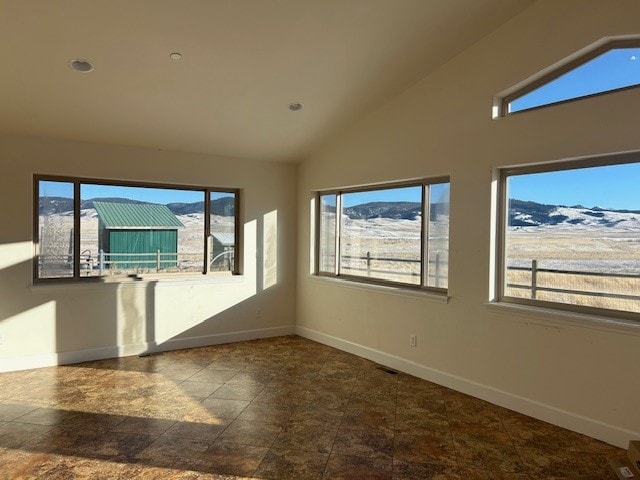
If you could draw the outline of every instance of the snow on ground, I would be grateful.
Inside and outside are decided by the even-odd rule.
[[[582,230],[595,230],[612,229],[616,231],[640,231],[640,214],[636,213],[627,213],[609,210],[580,208],[572,207],[558,207],[549,213],[550,218],[561,216],[566,218],[554,225],[546,224],[541,224],[537,221],[533,219],[532,215],[525,212],[518,212],[514,213],[513,218],[520,221],[533,223],[535,225],[510,227],[517,230],[538,229],[552,230],[550,231],[569,230],[575,231]]]
[[[414,220],[382,218],[364,219],[350,219],[347,215],[343,216],[342,231],[345,235],[352,237],[381,238],[420,239],[422,222],[420,215]],[[430,228],[436,231],[444,231],[448,225],[448,216],[438,216],[435,222],[430,222]]]
[[[551,214],[563,215],[569,217],[564,223],[571,225],[574,221],[576,226],[603,228],[603,226],[608,228],[640,230],[640,214],[634,213],[625,213],[605,210],[601,210],[582,209],[570,207],[559,207]]]

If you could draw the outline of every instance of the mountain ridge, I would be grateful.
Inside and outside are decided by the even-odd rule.
[[[579,205],[570,206],[545,204],[515,199],[509,199],[508,226],[517,228],[528,227],[555,226],[580,226],[591,227],[595,226],[611,228],[619,226],[640,229],[640,211],[625,209],[608,209],[596,206],[589,208]]]
[[[609,209],[597,206],[589,208],[581,205],[570,206],[546,204],[516,199],[509,199],[508,226],[518,228],[553,226],[576,226],[627,227],[640,230],[640,210],[624,209]],[[380,218],[414,220],[420,218],[422,211],[421,202],[369,202],[344,208],[345,215],[351,219],[369,219]],[[62,197],[42,197],[40,201],[39,210],[40,214],[69,214],[73,209],[73,199]],[[204,202],[170,203],[166,205],[175,215],[185,215],[204,212]],[[229,197],[212,200],[212,213],[216,215],[233,215],[234,199]],[[81,210],[93,208],[93,201],[132,203],[150,203],[114,197],[107,197],[81,201]],[[440,215],[446,215],[449,211],[449,203],[433,203],[431,207],[431,220]],[[335,212],[335,207],[324,205],[325,211]]]
[[[64,197],[41,197],[39,204],[39,212],[41,215],[46,214],[61,214],[68,213],[73,211],[73,199]],[[174,215],[185,215],[195,213],[204,213],[204,201],[199,202],[187,203],[173,203],[165,204]],[[211,204],[212,214],[217,215],[228,216],[233,215],[233,211],[235,207],[235,200],[231,197],[224,197],[218,199],[212,200]],[[149,204],[153,203],[118,197],[103,197],[87,200],[82,200],[80,204],[80,210],[93,209],[93,201],[108,203]]]

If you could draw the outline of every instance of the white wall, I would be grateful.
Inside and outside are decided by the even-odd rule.
[[[491,168],[605,153],[640,149],[637,131],[640,94],[632,90],[496,120],[490,119],[493,96],[604,36],[639,34],[640,3],[635,0],[542,0],[378,110],[358,122],[301,165],[299,172],[299,214],[297,332],[530,414],[622,446],[632,437],[640,437],[640,373],[640,332],[575,326],[539,314],[496,310],[485,305],[489,297],[490,207]],[[379,289],[352,288],[310,276],[310,202],[313,190],[440,175],[451,175],[450,301],[446,304],[421,296],[398,296]],[[409,333],[418,335],[418,348],[409,348]]]
[[[295,298],[296,205],[295,200],[296,165],[262,162],[126,147],[17,136],[0,135],[0,220],[0,333],[5,340],[0,349],[0,371],[143,352],[155,348],[174,348],[293,333]],[[241,226],[244,238],[244,275],[214,280],[196,274],[192,280],[128,281],[113,283],[32,286],[32,177],[34,173],[219,187],[241,188]],[[272,265],[277,253],[277,266]],[[263,312],[258,319],[257,308]]]

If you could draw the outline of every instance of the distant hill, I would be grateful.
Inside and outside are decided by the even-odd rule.
[[[55,214],[68,213],[73,211],[73,199],[62,197],[44,197],[40,199],[39,214]],[[166,205],[175,215],[182,215],[196,213],[204,213],[204,202],[195,202],[193,203],[172,203]],[[211,201],[212,214],[217,215],[228,216],[233,215],[234,205],[234,199],[231,197],[225,197]],[[93,201],[109,203],[124,203],[137,204],[150,203],[130,199],[115,197],[106,197],[104,198],[96,198],[89,200],[82,200],[80,206],[81,210],[90,209],[94,208]]]
[[[545,204],[515,199],[510,199],[509,204],[509,227],[565,226],[578,225],[586,227],[610,227],[640,229],[640,210],[619,210],[596,207],[588,208],[581,205],[568,206]],[[417,202],[370,202],[364,204],[351,206],[344,209],[346,215],[351,219],[365,219],[380,218],[414,220],[421,216],[421,204]],[[67,214],[73,211],[73,200],[62,197],[48,197],[40,199],[39,214]],[[166,206],[176,215],[204,213],[204,202],[193,203],[171,203]],[[234,207],[234,199],[229,196],[212,201],[212,215],[232,216]],[[93,201],[129,203],[147,203],[123,198],[94,198],[96,199],[81,201],[81,209],[93,209]],[[447,214],[449,205],[444,203],[438,203],[431,206],[431,219],[440,214]]]
[[[352,219],[388,218],[395,219],[405,219],[412,220],[421,215],[421,204],[418,202],[371,202],[365,204],[357,205],[345,208],[344,211],[347,216]]]
[[[235,205],[234,198],[230,197],[225,197],[211,201],[211,213],[215,215],[228,216],[233,215]],[[176,215],[182,215],[196,213],[204,213],[204,202],[196,202],[192,203],[170,203],[166,206]]]
[[[568,206],[544,204],[516,199],[511,199],[509,203],[509,227],[561,226],[580,225],[586,227],[611,227],[635,229],[640,229],[640,211],[634,210],[624,210],[606,209],[599,207],[588,208],[581,205]],[[345,208],[344,213],[351,219],[368,219],[375,218],[406,219],[413,220],[419,217],[421,213],[421,204],[417,202],[370,202]],[[431,205],[431,219],[440,214],[448,214],[449,204],[439,203]]]
[[[561,215],[550,215],[557,209],[557,205],[540,204],[535,202],[510,199],[509,204],[509,226],[531,226],[547,224],[552,225],[560,223],[569,218]]]
[[[606,209],[599,207],[588,208],[581,205],[568,206],[543,204],[534,202],[511,199],[509,203],[509,226],[514,227],[565,226],[571,226],[598,227],[640,229],[640,210],[624,210]]]
[[[40,215],[49,214],[57,214],[62,213],[69,212],[73,210],[73,200],[69,198],[59,197],[41,197],[39,200],[39,211]]]
[[[422,207],[420,202],[370,202],[368,203],[352,206],[344,209],[345,214],[351,219],[365,219],[380,218],[399,219],[414,220],[420,217],[422,213]],[[431,204],[431,213],[432,219],[436,215],[448,213],[448,204],[442,203]]]

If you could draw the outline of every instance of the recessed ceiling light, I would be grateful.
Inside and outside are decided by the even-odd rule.
[[[72,70],[83,73],[87,73],[94,70],[94,66],[90,61],[83,59],[74,59],[69,62],[69,66]]]
[[[302,109],[304,105],[302,103],[298,102],[294,102],[294,103],[289,104],[289,110],[294,111],[298,111]]]
[[[170,54],[170,58],[173,60],[180,60],[182,58],[182,54],[178,52],[174,52]]]

